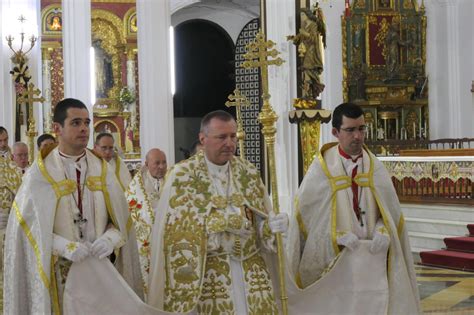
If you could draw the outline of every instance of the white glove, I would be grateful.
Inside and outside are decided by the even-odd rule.
[[[389,236],[376,231],[374,234],[371,244],[370,248],[369,249],[370,253],[375,254],[382,252],[386,252],[388,249],[390,244],[390,240]]]
[[[285,213],[280,213],[276,215],[271,215],[268,219],[268,225],[270,229],[273,234],[280,233],[285,233],[288,229],[289,222],[288,215]]]
[[[69,240],[63,237],[53,233],[53,253],[60,256],[65,258],[73,262],[81,262],[90,255],[90,244],[86,244]]]
[[[91,247],[91,252],[92,256],[102,259],[108,256],[113,252],[115,247],[121,242],[122,242],[122,238],[120,232],[113,228],[109,228],[104,234],[94,241]]]
[[[350,250],[351,251],[352,251],[358,248],[360,244],[360,240],[359,239],[354,233],[350,232],[348,232],[342,236],[337,238],[337,244],[340,245],[344,246]]]
[[[0,210],[0,229],[2,230],[6,228],[8,222],[9,214]]]

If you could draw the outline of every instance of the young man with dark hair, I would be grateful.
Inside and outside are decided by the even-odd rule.
[[[95,140],[94,147],[94,151],[106,161],[109,163],[110,167],[114,172],[119,183],[123,191],[127,191],[126,190],[131,181],[131,176],[129,171],[126,165],[120,157],[116,154],[115,149],[114,143],[115,141],[111,133],[104,132],[97,135]]]
[[[45,134],[40,135],[37,139],[37,146],[39,150],[40,151],[47,146],[56,144],[56,139],[50,134],[45,133]]]
[[[133,229],[127,230],[128,212],[126,200],[112,170],[108,169],[107,163],[96,156],[86,148],[89,138],[91,122],[87,108],[81,101],[74,99],[64,99],[55,106],[53,129],[58,138],[58,147],[42,151],[25,176],[21,187],[12,206],[14,214],[10,218],[6,233],[5,288],[4,313],[9,314],[24,314],[39,313],[43,314],[62,313],[64,290],[69,271],[75,264],[87,259],[95,263],[108,263],[101,259],[108,258],[115,250],[115,266],[131,287],[139,293],[141,288],[140,283],[136,242]],[[73,284],[80,285],[81,280]]]
[[[339,141],[324,145],[308,170],[298,191],[295,202],[296,207],[287,240],[289,263],[289,269],[299,288],[294,290],[312,300],[300,301],[298,295],[288,297],[296,313],[331,314],[350,314],[356,312],[362,314],[420,314],[419,298],[410,245],[399,202],[389,174],[383,165],[364,145],[364,137],[367,130],[362,109],[355,104],[343,103],[334,110],[332,120],[332,133]]]
[[[270,263],[275,262],[275,233],[287,231],[288,221],[286,214],[274,215],[258,170],[250,163],[235,156],[237,124],[231,115],[223,111],[215,111],[205,116],[202,121],[199,138],[204,148],[192,157],[176,165],[167,174],[158,203],[151,241],[151,261],[148,303],[162,310],[180,313],[218,314],[222,313],[237,314],[278,314],[274,288],[278,280],[272,277]]]

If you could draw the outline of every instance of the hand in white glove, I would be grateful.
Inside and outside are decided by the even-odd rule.
[[[90,252],[88,244],[78,242],[70,241],[63,237],[55,234],[53,236],[53,253],[60,256],[65,258],[73,262],[81,262],[90,255]]]
[[[0,210],[0,229],[2,229],[2,230],[6,228],[8,222],[9,214]]]
[[[105,237],[104,236],[105,234],[100,237],[94,241],[91,247],[91,255],[97,258],[102,259],[113,253],[114,247],[111,241]]]
[[[289,222],[288,215],[285,213],[280,213],[276,215],[271,215],[268,219],[268,225],[270,229],[273,234],[278,233],[284,233],[288,230],[288,226]]]
[[[351,251],[352,251],[358,248],[360,244],[360,240],[359,239],[354,233],[350,232],[349,232],[340,237],[337,238],[337,244],[344,246],[350,250]]]
[[[121,233],[115,228],[109,228],[104,234],[94,241],[91,247],[91,254],[95,257],[102,259],[108,256],[113,252],[115,247],[119,247],[126,243],[124,240]]]
[[[369,249],[370,253],[375,254],[382,252],[386,252],[388,250],[390,243],[390,239],[388,235],[380,233],[381,232],[376,231],[374,234],[371,244],[370,248]]]

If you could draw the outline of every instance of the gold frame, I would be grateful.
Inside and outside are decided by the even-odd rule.
[[[137,15],[136,11],[136,7],[131,7],[125,14],[123,20],[123,25],[124,35],[125,33],[127,38],[136,39],[137,37],[137,32],[129,32],[130,28],[131,19],[132,17]]]

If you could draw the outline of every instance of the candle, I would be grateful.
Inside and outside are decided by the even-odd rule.
[[[416,125],[414,121],[413,123],[413,139],[417,138],[416,137]]]

